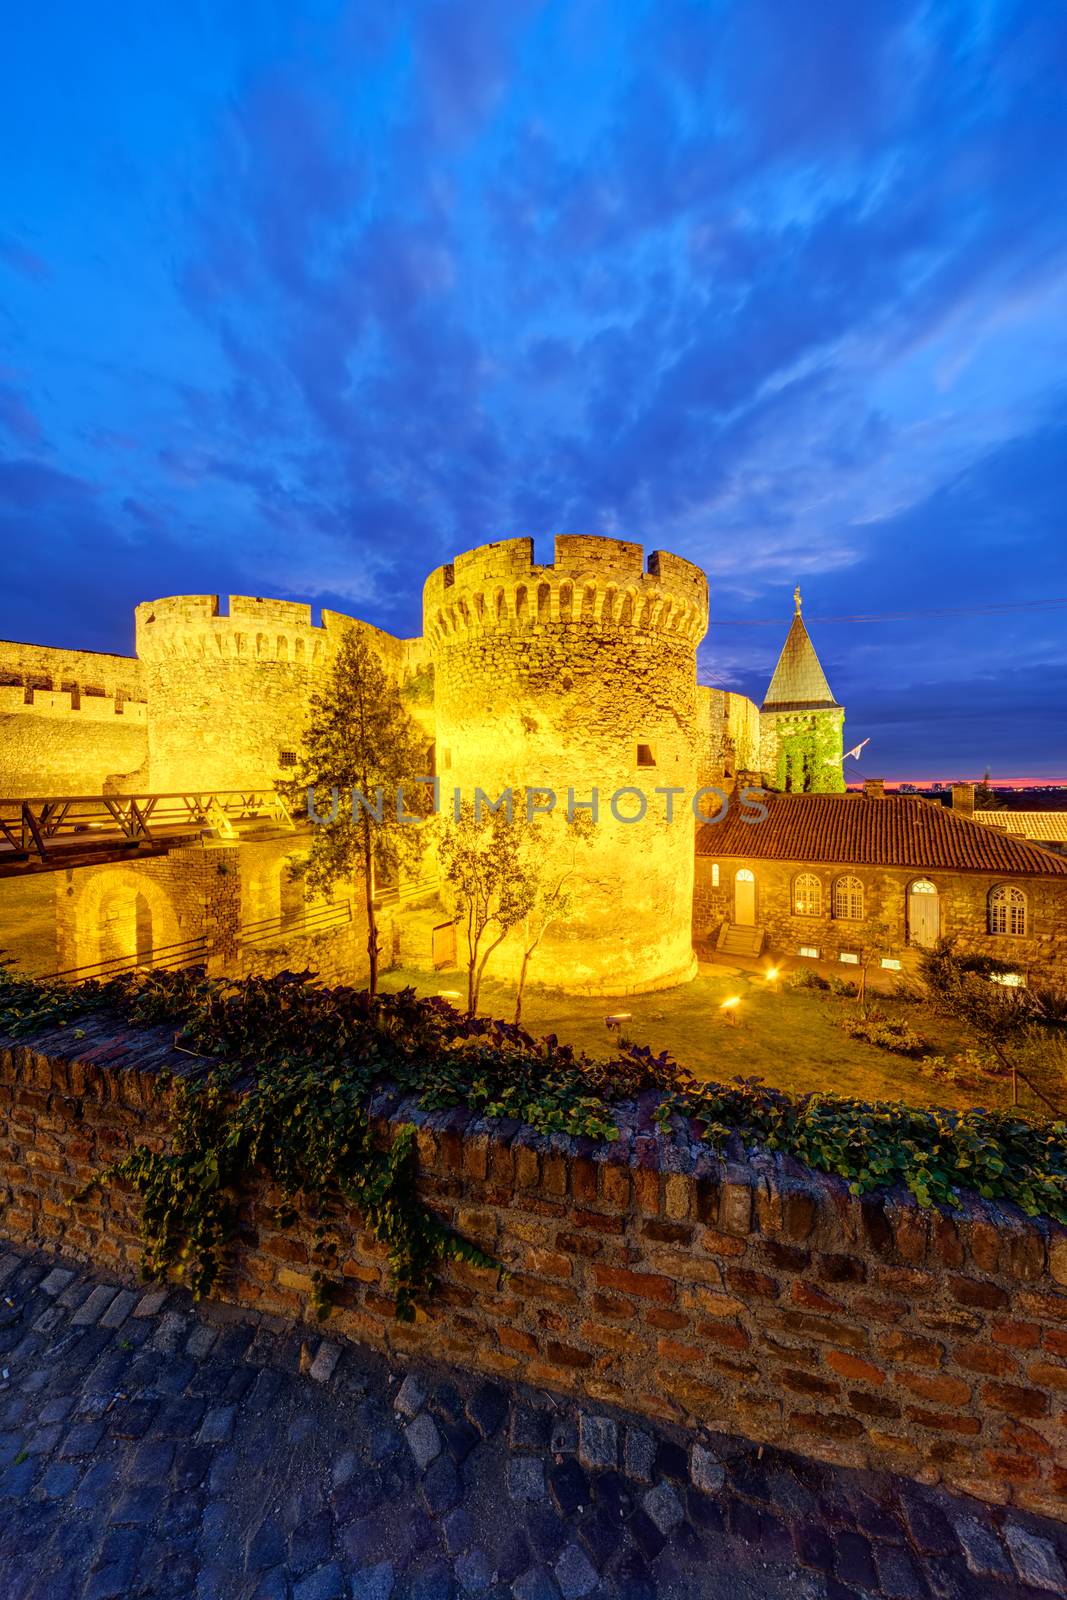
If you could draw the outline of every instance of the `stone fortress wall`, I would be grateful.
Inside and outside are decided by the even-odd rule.
[[[732,783],[739,775],[759,775],[761,768],[761,715],[755,703],[739,693],[705,685],[697,685],[700,784]]]
[[[356,627],[370,640],[426,738],[426,772],[437,770],[446,812],[456,786],[470,799],[478,786],[494,797],[505,786],[549,785],[564,811],[571,788],[579,804],[599,791],[600,827],[594,843],[577,848],[574,913],[548,933],[529,976],[532,982],[610,994],[634,993],[682,981],[692,974],[693,791],[759,769],[759,711],[742,696],[696,684],[696,649],[707,627],[707,579],[697,565],[614,538],[560,536],[550,564],[535,565],[532,539],[512,539],[474,548],[431,574],[424,588],[424,636],[403,640],[344,614],[289,601],[250,596],[178,595],[149,600],[136,607],[136,657],[0,643],[0,796],[266,789],[294,775],[313,695],[321,689],[343,633]],[[646,819],[629,825],[614,819],[608,803],[619,789],[640,790],[619,803],[626,816],[647,803]],[[543,825],[558,862],[566,862],[570,847],[558,815]],[[517,968],[522,953],[516,933],[493,960],[501,974]],[[416,876],[422,894],[437,887],[436,863]],[[679,790],[671,823],[662,787]]]
[[[321,624],[314,623],[310,604],[231,595],[225,609],[216,595],[184,595],[144,602],[136,608],[137,652],[143,666],[149,704],[148,749],[150,788],[164,792],[195,785],[199,788],[268,788],[291,774],[283,763],[283,752],[299,753],[311,695],[323,686],[329,661],[343,632],[354,626],[369,635],[386,664],[402,682],[419,674],[418,641],[403,641],[341,613],[324,611]]]
[[[424,588],[424,635],[433,656],[437,763],[445,806],[457,787],[467,799],[478,787],[494,798],[502,789],[548,787],[558,795],[558,813],[545,823],[547,849],[562,864],[570,851],[561,814],[571,789],[578,804],[599,792],[599,826],[592,844],[577,846],[574,913],[547,935],[537,957],[535,981],[606,994],[634,993],[683,981],[694,971],[690,926],[693,885],[693,816],[687,805],[697,783],[698,714],[695,655],[707,625],[707,580],[700,568],[671,554],[652,552],[646,564],[641,545],[605,538],[557,537],[552,565],[534,565],[532,539],[514,539],[479,547],[431,573]],[[648,800],[646,819],[629,825],[612,816],[608,802],[619,789],[639,790]],[[684,790],[670,824],[659,785]],[[522,958],[516,937],[500,951],[502,972]],[[637,812],[641,800],[634,794],[619,806],[626,816]]]
[[[132,657],[31,645],[13,641],[0,641],[0,798],[64,792],[94,794],[123,787],[122,779],[142,766],[147,748],[147,712],[141,663]]]

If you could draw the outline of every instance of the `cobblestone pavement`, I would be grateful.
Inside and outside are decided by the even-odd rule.
[[[883,1476],[828,1468],[720,1436],[694,1440],[554,1398],[423,1366],[404,1373],[362,1348],[332,1344],[316,1331],[189,1300],[177,1291],[139,1292],[40,1255],[10,1253],[0,1257],[0,1600],[343,1600],[656,1600],[848,1599],[857,1596],[994,1600],[1067,1593],[1067,1527],[999,1512]]]

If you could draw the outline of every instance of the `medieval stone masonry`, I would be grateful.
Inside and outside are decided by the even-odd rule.
[[[356,1219],[337,1222],[343,1279],[329,1329],[403,1358],[417,1351],[482,1372],[658,1418],[742,1431],[753,1441],[786,1446],[827,1461],[892,1470],[987,1500],[1061,1518],[1067,1489],[1067,1236],[1062,1228],[971,1197],[958,1212],[922,1211],[910,1198],[854,1197],[843,1181],[810,1173],[780,1155],[722,1163],[680,1129],[662,1139],[636,1105],[618,1110],[620,1139],[610,1146],[539,1136],[512,1123],[474,1121],[468,1111],[428,1113],[383,1091],[371,1108],[383,1139],[401,1122],[417,1125],[420,1188],[437,1213],[504,1263],[510,1276],[453,1264],[414,1325],[396,1322],[384,1256]],[[57,1031],[26,1044],[0,1044],[0,1183],[9,1187],[6,1235],[130,1275],[139,1259],[137,1202],[123,1184],[70,1204],[85,1179],[137,1143],[163,1138],[169,1103],[158,1074],[189,1070],[165,1030],[136,1032],[91,1019],[77,1044]],[[260,1188],[244,1206],[235,1255],[216,1292],[233,1302],[283,1316],[305,1314],[319,1258],[312,1215],[285,1232],[275,1226],[277,1195]]]

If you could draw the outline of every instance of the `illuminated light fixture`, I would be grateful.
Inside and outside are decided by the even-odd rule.
[[[633,1014],[629,1013],[616,1013],[605,1016],[605,1026],[609,1032],[619,1032],[623,1022],[631,1020]]]
[[[767,970],[765,974],[766,981],[773,983],[779,977],[779,969],[775,967]]]
[[[461,998],[461,991],[451,990],[439,990],[436,997],[452,1000]]]
[[[740,1002],[740,995],[735,995],[727,998],[721,1003],[720,1008],[723,1015],[723,1021],[736,1026],[737,1021],[736,1010]]]

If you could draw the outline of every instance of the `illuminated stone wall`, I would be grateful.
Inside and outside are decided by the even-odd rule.
[[[759,775],[760,769],[760,713],[755,703],[739,693],[701,685],[697,692],[699,742],[698,763],[701,784],[713,785],[734,780],[739,773]]]
[[[417,654],[409,644],[339,613],[325,612],[322,625],[313,625],[310,605],[233,595],[224,609],[217,596],[171,596],[141,604],[136,609],[137,650],[143,666],[148,702],[149,788],[158,792],[195,788],[267,788],[293,774],[282,763],[282,751],[299,752],[312,694],[322,687],[333,648],[347,627],[364,630],[398,678],[416,675]]]
[[[146,713],[141,665],[135,658],[0,641],[0,798],[65,792],[91,794],[128,788],[125,779],[143,764],[147,747]]]
[[[599,790],[600,822],[592,847],[579,850],[575,913],[567,923],[550,930],[530,972],[531,981],[608,994],[635,992],[683,980],[694,971],[690,934],[694,823],[688,803],[697,783],[698,720],[695,652],[707,626],[707,584],[702,570],[672,554],[652,553],[645,564],[641,546],[611,539],[559,537],[552,565],[536,566],[530,539],[505,540],[467,552],[431,574],[424,589],[424,636],[434,660],[438,768],[445,807],[455,786],[470,798],[478,786],[494,797],[505,787],[551,787],[565,808],[570,788],[580,803]],[[607,803],[622,788],[638,788],[649,798],[646,820],[628,825],[613,819]],[[546,823],[546,850],[557,860],[565,847],[560,816]],[[675,822],[665,821],[666,799],[654,793],[658,785],[681,788]],[[514,970],[520,955],[515,938],[502,948],[498,974]],[[632,796],[619,809],[631,815],[640,803]]]

